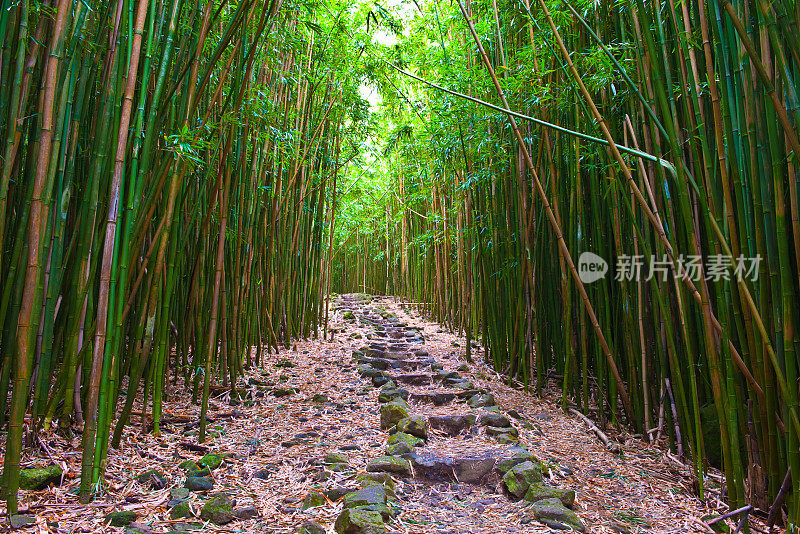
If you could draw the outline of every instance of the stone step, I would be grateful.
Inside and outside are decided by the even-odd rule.
[[[476,423],[476,416],[471,414],[466,415],[457,415],[429,416],[428,423],[431,428],[439,431],[451,436],[455,436],[470,429]],[[413,400],[410,395],[408,399]]]
[[[433,452],[419,451],[403,455],[411,464],[414,477],[432,482],[451,482],[494,486],[502,479],[502,474],[497,470],[497,466],[500,461],[510,456],[506,450],[490,450],[478,455],[453,456],[441,455]]]
[[[420,393],[414,393],[410,394],[409,399],[411,401],[423,404],[431,404],[437,406],[442,406],[453,402],[456,398],[455,393],[449,392],[422,392]]]
[[[428,385],[432,385],[432,379],[430,375],[422,373],[415,373],[411,374],[407,374],[395,375],[391,378],[396,382],[411,385],[421,386]]]

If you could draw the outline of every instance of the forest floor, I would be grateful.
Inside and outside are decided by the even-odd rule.
[[[108,526],[106,518],[110,512],[131,511],[137,519],[125,532],[173,532],[177,531],[293,533],[312,520],[331,533],[344,505],[340,495],[358,489],[371,462],[382,455],[390,432],[381,428],[379,392],[353,358],[353,352],[370,344],[385,348],[387,359],[393,346],[414,355],[410,370],[391,370],[378,375],[394,374],[399,386],[411,393],[409,403],[411,415],[436,416],[446,425],[428,429],[427,444],[414,450],[410,476],[396,476],[389,503],[394,509],[386,522],[386,531],[408,533],[448,533],[552,532],[558,523],[543,524],[525,499],[515,503],[492,468],[484,472],[485,463],[461,465],[475,459],[503,460],[523,446],[546,466],[544,476],[547,487],[574,489],[577,495],[573,508],[590,533],[704,532],[702,517],[726,512],[726,507],[714,496],[701,503],[694,493],[692,473],[665,450],[623,434],[609,434],[615,445],[613,452],[602,444],[583,421],[560,410],[555,387],[543,400],[509,386],[486,365],[465,363],[465,340],[386,298],[361,300],[354,296],[343,308],[334,304],[329,327],[335,332],[333,339],[298,342],[293,348],[271,356],[242,380],[243,402],[230,402],[230,391],[217,388],[210,405],[212,439],[197,448],[197,409],[182,387],[173,387],[166,398],[161,436],[142,433],[137,417],[125,432],[121,449],[109,451],[106,474],[109,484],[90,506],[79,505],[76,494],[80,469],[80,436],[67,439],[55,432],[42,433],[24,458],[24,468],[57,464],[65,471],[60,484],[41,491],[21,492],[21,513],[34,517],[36,524],[17,531],[42,533],[123,532],[123,527]],[[474,408],[451,396],[461,390],[436,385],[431,371],[414,370],[418,361],[439,363],[443,373],[454,370],[477,390],[493,394],[498,407]],[[209,451],[225,458],[210,476],[214,488],[207,492],[182,490],[187,479],[179,463],[189,460],[198,461]],[[226,492],[234,498],[237,518],[222,525],[200,519],[203,504],[216,492]],[[508,416],[515,431],[471,423],[448,434],[448,416],[465,414]],[[348,464],[340,465],[322,461],[330,453],[343,453]],[[720,476],[712,474],[706,481],[712,495],[719,492]],[[174,505],[184,503],[185,517],[172,519]],[[387,328],[369,318],[392,318]],[[511,440],[518,433],[519,445],[498,443]],[[321,532],[312,524],[307,524],[307,532]],[[155,476],[138,476],[152,469]],[[387,332],[401,332],[395,340]],[[435,399],[441,406],[423,402]]]

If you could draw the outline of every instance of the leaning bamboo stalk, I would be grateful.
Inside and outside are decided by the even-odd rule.
[[[544,207],[550,225],[558,243],[559,252],[565,260],[581,296],[582,302],[592,324],[614,378],[627,415],[635,424],[635,415],[623,380],[618,370],[609,346],[601,329],[596,315],[565,242],[561,230],[542,186],[526,145],[514,118],[509,113],[508,118],[518,143],[522,150],[525,162],[530,172],[536,190]],[[496,90],[506,111],[510,111],[510,107],[480,40],[468,15],[463,5],[459,0],[459,6],[494,84]]]

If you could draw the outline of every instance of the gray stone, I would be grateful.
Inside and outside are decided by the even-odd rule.
[[[185,482],[184,487],[192,491],[198,492],[203,491],[209,491],[213,488],[214,482],[211,477],[187,477]]]
[[[346,495],[354,491],[353,488],[332,488],[323,491],[323,493],[327,499],[333,502],[337,501],[341,499]]]
[[[171,499],[182,500],[187,499],[190,494],[190,490],[186,488],[172,488],[169,492]]]
[[[484,413],[479,417],[478,421],[481,426],[485,426],[496,427],[504,428],[511,427],[511,422],[508,418],[503,415],[495,413]]]
[[[409,401],[425,404],[432,404],[436,406],[440,406],[448,404],[455,400],[456,396],[454,393],[448,392],[424,392],[422,393],[411,393],[408,398]]]
[[[254,472],[252,476],[254,478],[263,480],[267,480],[270,476],[273,470],[266,468],[264,469],[260,469]]]
[[[429,416],[428,421],[430,428],[441,431],[451,436],[456,436],[471,426],[475,424],[476,416],[471,414],[466,415]]]
[[[453,371],[449,371],[439,370],[434,375],[437,380],[448,381],[457,381],[463,379],[458,373]]]
[[[405,456],[412,463],[415,476],[424,479],[435,482],[450,482],[476,484],[490,484],[498,479],[494,471],[497,460],[497,455],[495,451],[489,451],[480,455],[457,457],[442,456],[427,452],[413,453]]]
[[[377,377],[372,377],[371,381],[373,386],[374,387],[378,388],[383,386],[391,382],[391,378],[384,376],[375,376]]]
[[[340,453],[329,453],[324,457],[323,462],[325,465],[344,464],[348,464],[349,462],[348,458],[344,455]]]
[[[428,374],[418,373],[413,374],[408,374],[398,375],[394,377],[395,382],[411,385],[422,386],[431,384],[431,378]]]
[[[133,522],[125,527],[124,534],[154,534],[153,530],[146,525],[141,523]]]
[[[119,527],[123,527],[128,525],[134,522],[138,517],[138,513],[131,511],[121,511],[117,512],[113,512],[108,514],[105,519],[112,526]]]
[[[178,522],[173,524],[174,528],[176,532],[190,532],[202,530],[205,525],[201,522]]]
[[[516,436],[509,433],[502,433],[495,436],[495,440],[500,444],[505,445],[509,445],[518,444],[520,440]]]
[[[383,376],[383,372],[367,364],[362,364],[358,366],[358,372],[360,376],[367,378],[372,378],[376,377]]]
[[[34,516],[17,514],[13,515],[9,518],[10,525],[12,529],[18,529],[27,527],[32,526],[36,524],[36,520]]]
[[[494,396],[490,394],[480,394],[472,397],[468,400],[468,405],[475,408],[497,405]]]
[[[145,484],[152,489],[158,490],[167,487],[167,479],[158,469],[150,469],[144,472],[143,472],[136,476],[136,480],[141,484]]]
[[[389,360],[381,358],[365,357],[360,359],[361,362],[374,368],[380,370],[387,370],[390,365]]]
[[[260,515],[257,509],[253,506],[244,507],[233,510],[233,516],[240,520],[247,520],[256,518]]]

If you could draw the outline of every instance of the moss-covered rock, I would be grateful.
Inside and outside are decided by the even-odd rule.
[[[405,443],[412,448],[423,445],[424,441],[418,437],[404,432],[397,432],[388,437],[387,441],[388,445],[393,445],[399,443]]]
[[[166,487],[168,482],[164,474],[157,469],[150,469],[143,472],[136,476],[136,480],[141,484],[146,485],[153,489],[162,489]]]
[[[409,475],[411,472],[411,467],[409,462],[404,458],[389,456],[381,456],[370,461],[367,466],[366,470],[369,472],[375,472],[392,473],[405,476]]]
[[[495,440],[500,444],[505,445],[519,444],[519,441],[518,437],[510,433],[502,433],[495,436]]]
[[[537,502],[544,499],[555,498],[560,500],[566,507],[572,507],[575,500],[575,491],[571,489],[564,489],[547,486],[541,483],[531,483],[524,496],[524,500],[531,502]]]
[[[185,460],[178,464],[178,468],[182,469],[184,471],[195,471],[200,469],[197,463],[192,460]]]
[[[557,498],[547,498],[533,503],[529,509],[529,513],[533,518],[547,523],[551,525],[553,521],[569,527],[580,532],[585,532],[585,526],[576,513],[569,509]]]
[[[507,473],[513,467],[524,462],[529,461],[536,463],[537,461],[536,457],[526,449],[523,447],[517,447],[510,449],[515,452],[512,457],[501,460],[497,463],[497,470],[503,474]]]
[[[496,427],[488,426],[484,428],[487,435],[492,436],[508,435],[518,439],[519,434],[518,429],[511,427]]]
[[[170,510],[170,518],[174,520],[184,518],[189,518],[193,517],[191,507],[187,501],[181,501],[176,504]]]
[[[522,498],[526,493],[531,484],[541,482],[542,476],[539,467],[532,462],[526,461],[515,466],[506,473],[503,478],[504,485],[510,494],[518,498]]]
[[[295,532],[295,534],[325,534],[325,527],[324,527],[315,521],[307,521],[299,526]]]
[[[200,466],[206,467],[211,470],[217,469],[221,464],[223,460],[223,456],[219,454],[213,453],[208,453],[202,457],[200,461],[198,462]]]
[[[385,472],[368,472],[358,476],[356,480],[362,487],[367,487],[375,485],[381,485],[387,488],[390,493],[395,489],[395,482],[389,474]]]
[[[205,477],[210,476],[211,473],[209,467],[201,466],[197,463],[191,460],[187,460],[181,463],[177,466],[183,470],[187,477]]]
[[[203,520],[212,522],[217,525],[221,525],[226,524],[234,520],[233,509],[233,503],[230,497],[226,494],[220,493],[209,499],[202,507],[200,516]]]
[[[374,505],[387,505],[388,493],[385,487],[381,485],[373,485],[350,493],[344,496],[343,504],[344,508],[355,508]]]
[[[371,511],[379,513],[384,521],[388,520],[392,517],[396,516],[400,509],[396,509],[388,505],[382,504],[377,504],[375,505],[368,505],[356,508],[358,510],[367,511]]]
[[[308,521],[304,523],[297,529],[296,534],[327,534],[323,526],[318,523],[314,521]]]
[[[322,492],[318,491],[312,490],[306,496],[303,501],[302,508],[304,510],[317,507],[322,506],[326,504],[326,497]]]
[[[399,443],[388,445],[385,450],[385,454],[388,456],[401,456],[413,452],[414,449],[404,442],[399,442]]]
[[[489,394],[476,394],[468,400],[467,404],[471,407],[476,408],[483,407],[492,406],[496,405],[496,401],[493,395]]]
[[[315,403],[320,404],[324,403],[328,401],[328,397],[324,394],[317,393],[312,397],[312,401]]]
[[[356,509],[344,509],[335,522],[335,529],[338,534],[382,534],[387,532],[383,519],[380,513],[372,510]]]
[[[497,413],[489,412],[485,412],[479,417],[478,422],[481,426],[485,426],[501,428],[506,428],[511,427],[511,421],[505,416],[501,414]]]
[[[409,408],[407,403],[403,400],[398,398],[381,406],[380,413],[381,429],[386,430],[394,426],[401,420],[409,417]]]
[[[391,382],[390,378],[386,376],[376,376],[371,378],[371,380],[373,387],[378,388],[383,386]]]
[[[20,471],[19,488],[25,490],[38,490],[46,488],[51,484],[56,485],[60,484],[63,471],[59,466],[54,465],[49,467],[23,469]]]
[[[418,415],[403,418],[396,423],[397,429],[398,431],[415,436],[421,439],[427,439],[428,434],[427,431],[427,422],[425,418]]]
[[[134,522],[138,517],[138,513],[131,511],[121,511],[109,513],[106,517],[106,521],[110,523],[111,526],[119,527],[123,527],[128,525]]]
[[[357,370],[360,376],[366,378],[371,378],[380,377],[384,376],[384,372],[375,368],[368,364],[362,364],[358,366]]]
[[[380,392],[378,397],[378,401],[382,404],[388,403],[393,401],[396,399],[400,399],[407,400],[409,396],[409,392],[403,388],[389,387],[384,387]]]
[[[348,464],[349,462],[348,458],[344,455],[340,453],[329,453],[323,458],[323,463],[327,465],[342,464]]]

